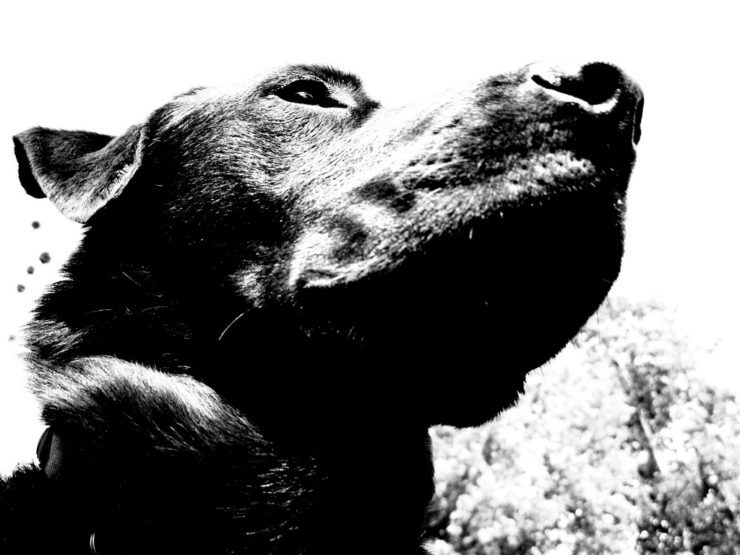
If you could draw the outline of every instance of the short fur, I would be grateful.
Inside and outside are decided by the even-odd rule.
[[[4,554],[87,553],[91,533],[99,555],[162,553],[332,554],[421,553],[425,512],[433,492],[428,426],[439,423],[468,427],[489,420],[516,400],[527,372],[554,357],[600,304],[618,274],[622,252],[623,201],[633,161],[642,103],[640,90],[615,67],[598,62],[571,74],[533,67],[488,79],[434,101],[399,109],[386,108],[367,97],[356,77],[327,68],[293,65],[239,90],[196,89],[173,100],[119,137],[35,128],[14,137],[22,184],[32,196],[49,198],[64,214],[85,224],[86,235],[56,284],[43,296],[28,331],[32,388],[43,405],[43,416],[62,445],[62,461],[49,478],[36,465],[22,468],[0,486],[0,550]]]

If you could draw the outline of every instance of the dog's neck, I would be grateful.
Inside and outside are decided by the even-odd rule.
[[[81,357],[108,356],[145,365],[167,373],[186,373],[203,380],[243,411],[276,446],[291,456],[313,457],[328,483],[311,512],[309,525],[316,552],[335,553],[338,545],[322,545],[322,541],[355,543],[366,534],[367,522],[376,521],[381,514],[385,526],[378,549],[387,545],[418,545],[427,507],[433,492],[431,453],[426,426],[419,422],[398,429],[391,414],[384,416],[377,406],[364,408],[348,398],[348,392],[310,384],[317,397],[299,385],[288,391],[268,392],[283,370],[299,370],[293,377],[309,385],[316,360],[304,361],[282,343],[286,338],[268,340],[264,329],[258,338],[223,343],[220,349],[218,337],[203,338],[201,330],[214,328],[213,321],[227,316],[208,309],[205,301],[197,312],[184,312],[176,299],[168,298],[152,277],[140,269],[98,249],[94,242],[84,244],[85,256],[74,256],[64,270],[69,278],[54,284],[41,300],[31,327],[28,344],[32,360],[59,367]],[[373,372],[361,361],[349,360],[350,353],[325,353],[325,380],[335,380],[338,372]],[[231,394],[235,389],[228,382],[241,373],[250,390],[259,392],[248,398]],[[382,453],[373,448],[374,441],[383,441]],[[395,492],[391,501],[378,492]],[[132,345],[118,339],[124,337],[137,343]],[[352,417],[341,414],[352,410]],[[409,515],[418,522],[409,523]]]

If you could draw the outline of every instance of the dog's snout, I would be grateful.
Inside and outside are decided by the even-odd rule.
[[[584,64],[574,71],[568,71],[556,66],[533,66],[530,71],[530,77],[533,82],[559,100],[565,102],[577,102],[590,112],[597,113],[606,113],[617,112],[624,114],[624,118],[632,126],[632,139],[636,143],[640,140],[640,123],[642,114],[643,96],[639,87],[617,67],[602,62]]]

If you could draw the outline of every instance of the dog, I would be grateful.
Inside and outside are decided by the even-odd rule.
[[[537,65],[486,79],[436,99],[401,108],[387,108],[367,96],[358,77],[328,67],[289,66],[239,89],[198,88],[177,97],[119,136],[34,128],[13,137],[21,184],[32,197],[49,199],[64,215],[85,225],[84,241],[65,266],[64,275],[41,299],[28,330],[28,373],[48,428],[39,445],[39,464],[22,467],[0,485],[0,538],[3,554],[262,553],[266,554],[423,553],[424,516],[433,493],[430,425],[479,426],[516,401],[527,373],[555,356],[600,305],[619,273],[623,247],[624,200],[638,142],[643,101],[640,89],[616,67],[599,61],[569,72]]]

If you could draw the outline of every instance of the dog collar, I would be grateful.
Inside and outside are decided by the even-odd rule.
[[[47,478],[53,479],[57,476],[64,458],[64,444],[59,435],[54,432],[51,428],[47,428],[43,433],[38,443],[36,451],[40,466]],[[101,555],[96,544],[96,533],[92,532],[90,536],[88,545],[90,555]]]
[[[43,433],[38,443],[36,451],[40,466],[48,478],[52,479],[56,477],[60,469],[64,457],[63,454],[64,450],[62,441],[59,435],[53,432],[52,428],[47,428]]]

